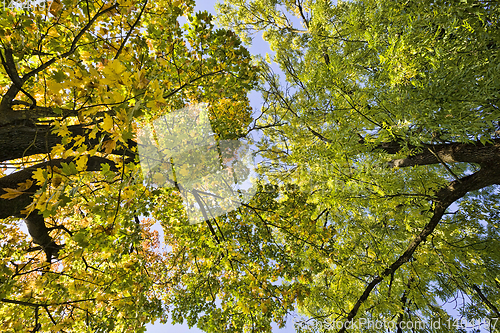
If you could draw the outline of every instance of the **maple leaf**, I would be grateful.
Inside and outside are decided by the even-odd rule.
[[[168,256],[162,252],[157,234],[145,227],[139,215],[152,215],[157,209],[172,208],[171,212],[154,218],[186,221],[181,194],[169,188],[152,189],[143,184],[137,157],[138,145],[134,130],[147,121],[160,118],[174,109],[200,101],[215,105],[220,97],[242,100],[242,107],[219,113],[212,108],[208,118],[220,118],[224,126],[218,126],[213,134],[243,132],[250,119],[246,97],[248,77],[255,83],[256,73],[250,73],[251,56],[224,42],[225,29],[214,29],[209,14],[197,15],[197,19],[182,27],[178,22],[179,17],[190,15],[194,4],[192,0],[126,1],[120,2],[71,1],[53,0],[49,8],[36,6],[27,12],[7,8],[0,13],[0,33],[3,37],[2,50],[3,68],[1,98],[5,117],[0,117],[0,136],[11,139],[2,141],[0,162],[11,163],[17,168],[0,178],[0,232],[5,236],[0,243],[1,261],[7,264],[1,272],[9,283],[1,287],[0,303],[7,303],[0,319],[0,326],[14,331],[33,330],[56,331],[87,330],[135,332],[143,331],[146,322],[166,317],[160,300],[169,292],[154,289],[167,278],[163,269]],[[192,167],[196,174],[208,175],[216,167],[202,168],[217,161],[211,154]],[[33,245],[28,245],[26,237],[9,218],[22,217]],[[155,175],[154,180],[160,183],[167,181],[168,172]],[[165,206],[155,203],[159,196],[169,201]],[[239,117],[242,121],[233,123],[238,131],[231,131],[232,120]],[[45,309],[34,311],[40,304],[51,304]],[[118,140],[121,146],[119,156],[116,150]],[[190,178],[189,172],[178,177]],[[231,87],[220,92],[220,86]]]
[[[107,114],[106,114],[102,123],[102,127],[104,131],[110,132],[113,127],[113,119]]]
[[[109,154],[115,149],[116,145],[116,141],[112,140],[107,140],[103,142],[102,146],[105,150],[106,153]]]

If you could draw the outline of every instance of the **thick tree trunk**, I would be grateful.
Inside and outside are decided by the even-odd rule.
[[[27,120],[10,122],[6,125],[0,126],[0,162],[8,161],[38,154],[48,154],[54,146],[63,143],[62,137],[52,132],[53,127],[46,125],[35,125],[28,119],[32,114],[27,116]],[[31,188],[26,190],[24,194],[12,199],[0,199],[0,218],[15,217],[24,219],[33,242],[39,245],[44,251],[49,262],[62,246],[55,243],[49,234],[50,230],[46,227],[43,216],[36,209],[28,217],[20,213],[32,202],[32,195],[40,188],[35,183]],[[45,168],[49,166],[60,166],[61,162],[70,162],[72,158],[64,160],[58,159],[41,163],[13,173],[4,177],[0,178],[0,195],[7,193],[4,188],[17,189],[19,185],[32,177],[34,171],[39,168]],[[85,144],[90,148],[97,146],[102,142],[110,139],[109,135],[105,133],[103,139],[102,134],[91,140],[88,134],[91,130],[80,125],[67,127],[72,137],[81,136],[85,138]],[[114,163],[104,158],[95,156],[88,156],[87,171],[99,171],[102,163],[108,163],[112,170],[116,170]],[[112,151],[112,154],[134,157],[135,153],[130,150],[117,149]],[[134,141],[130,140],[127,144],[129,149],[137,145]],[[43,110],[38,107],[38,111],[48,112],[51,110]],[[24,116],[19,112],[20,117]]]
[[[44,154],[49,153],[54,146],[62,143],[62,137],[54,133],[51,133],[52,127],[48,126],[29,126],[23,125],[13,126],[9,125],[0,127],[0,162],[3,162],[37,154]],[[77,125],[68,127],[68,129],[71,133],[72,137],[79,135],[85,137],[85,144],[90,148],[98,146],[102,139],[98,136],[91,140],[88,135],[90,129]],[[111,153],[119,155],[125,154],[130,157],[136,155],[128,150],[115,150]],[[129,140],[127,144],[129,148],[136,146],[135,141]],[[102,141],[109,140],[107,133]]]

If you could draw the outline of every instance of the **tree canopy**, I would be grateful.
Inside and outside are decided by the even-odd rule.
[[[173,202],[166,208],[181,211],[182,205],[178,193],[169,188],[152,188],[145,185],[137,154],[137,127],[173,110],[202,102],[207,104],[212,127],[218,139],[234,139],[243,136],[251,120],[247,92],[256,82],[256,72],[248,52],[233,32],[214,28],[211,15],[207,13],[192,13],[194,1],[127,1],[113,2],[63,0],[24,8],[8,8],[0,14],[0,94],[0,159],[4,166],[0,180],[1,255],[0,286],[0,323],[6,331],[143,332],[145,323],[166,318],[161,301],[171,286],[167,276],[168,266],[159,246],[158,234],[151,226],[157,221],[147,216],[166,207],[156,207],[158,197],[167,197]],[[26,237],[19,226],[25,222],[30,238]],[[177,214],[179,219],[185,219],[185,214]]]
[[[7,10],[0,14],[0,93],[1,162],[6,164],[0,179],[1,256],[0,321],[9,331],[119,332],[144,330],[144,324],[157,319],[184,322],[208,332],[270,332],[272,322],[282,326],[289,315],[297,315],[297,332],[345,332],[380,332],[380,327],[359,324],[363,322],[385,322],[384,330],[403,332],[462,332],[465,321],[493,331],[499,314],[500,272],[498,217],[500,173],[499,96],[500,59],[499,3],[484,1],[425,1],[229,0],[219,5],[219,23],[226,28],[216,30],[208,13],[192,13],[193,1],[81,2],[66,0],[27,10]],[[236,210],[191,226],[177,188],[150,187],[145,184],[137,151],[137,129],[189,104],[206,103],[217,142],[238,139],[258,130],[255,146],[261,158],[255,196]],[[239,40],[249,43],[253,33],[261,33],[275,54],[254,60]],[[252,88],[261,91],[264,101],[260,111],[250,110],[247,94]],[[166,249],[161,249],[157,232],[152,227],[157,221],[162,225]],[[448,302],[456,302],[461,322],[452,321]],[[423,326],[408,328],[405,322],[440,322],[439,327]],[[269,63],[278,64],[285,77],[274,74]],[[26,223],[30,238],[21,233],[20,224]],[[180,26],[183,14],[189,23]]]

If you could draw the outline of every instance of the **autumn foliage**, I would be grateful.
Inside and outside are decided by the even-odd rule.
[[[203,102],[210,104],[210,115],[220,139],[242,137],[251,119],[246,93],[255,84],[256,70],[237,36],[228,30],[214,28],[211,16],[206,13],[192,14],[193,1],[145,1],[102,2],[55,1],[49,6],[5,10],[0,15],[0,92],[2,96],[0,104],[1,160],[4,164],[0,180],[1,255],[0,276],[0,310],[1,326],[8,331],[117,331],[140,332],[148,321],[166,317],[162,302],[172,285],[164,273],[168,264],[159,246],[158,232],[152,227],[156,221],[149,218],[158,196],[177,198],[175,193],[148,188],[143,183],[137,153],[136,128],[161,115],[193,103]]]

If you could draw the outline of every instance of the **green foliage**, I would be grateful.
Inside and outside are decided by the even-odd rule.
[[[477,158],[481,148],[498,146],[499,36],[497,24],[499,9],[497,3],[432,1],[357,1],[332,3],[328,1],[235,1],[219,4],[220,23],[239,33],[244,41],[249,42],[251,34],[259,31],[275,53],[268,61],[278,64],[285,75],[286,86],[281,86],[278,77],[269,69],[263,72],[262,94],[265,99],[258,125],[264,128],[259,146],[264,162],[259,170],[263,181],[272,183],[272,194],[263,189],[236,217],[253,228],[244,236],[232,231],[226,220],[218,222],[226,244],[237,242],[240,250],[252,247],[244,237],[266,232],[258,242],[260,253],[254,260],[269,260],[266,267],[281,266],[274,272],[281,295],[290,295],[279,300],[286,310],[289,300],[308,320],[297,327],[303,332],[335,328],[334,324],[357,319],[396,321],[422,320],[447,322],[450,318],[441,304],[456,297],[464,297],[460,313],[471,323],[498,317],[498,260],[493,249],[497,246],[498,232],[495,219],[488,218],[496,207],[497,191],[493,177],[479,195],[467,176],[497,167],[498,153],[492,150],[491,165]],[[245,307],[236,306],[253,314],[247,322],[248,330],[258,328],[258,304],[253,309],[245,296],[238,295]],[[472,148],[466,155],[442,153],[446,147]],[[240,266],[232,268],[248,291],[252,289]],[[403,254],[416,242],[417,246],[408,258]],[[353,331],[381,331],[374,328],[359,327]],[[459,327],[442,327],[448,332],[460,331]],[[420,236],[426,230],[431,230],[423,243]],[[459,186],[464,186],[464,193],[454,196]],[[376,286],[363,297],[373,280]],[[348,318],[358,302],[361,308]],[[396,161],[412,162],[412,168]],[[274,246],[272,252],[263,251],[268,246]],[[267,297],[277,297],[274,289]],[[217,287],[227,292],[230,286]],[[445,192],[455,197],[451,202]],[[418,160],[425,157],[432,162]]]

